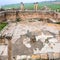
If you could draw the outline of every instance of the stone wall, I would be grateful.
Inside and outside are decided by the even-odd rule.
[[[31,10],[26,11],[14,10],[10,10],[8,11],[0,12],[0,22],[3,21],[7,20],[14,21],[17,19],[15,18],[19,18],[23,20],[35,18],[41,18],[39,19],[43,18],[41,19],[46,19],[50,18],[57,19],[59,18],[60,19],[60,17],[59,17],[60,15],[55,13],[49,12],[39,11],[41,10],[37,11]]]

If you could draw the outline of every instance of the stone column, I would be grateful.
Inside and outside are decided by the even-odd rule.
[[[11,41],[12,37],[10,36],[6,36],[6,38],[8,41],[8,60],[12,60],[12,42]]]
[[[25,3],[21,2],[21,6],[20,7],[21,11],[24,11],[24,4]]]
[[[0,60],[2,60],[1,57],[0,55]]]
[[[36,2],[36,12],[38,9],[38,2]]]
[[[0,35],[0,42],[1,44],[5,44],[5,40],[4,36]]]
[[[38,9],[38,2],[34,3],[34,10],[37,11]]]
[[[5,40],[4,35],[3,37],[1,33],[0,35],[0,44],[2,45],[3,44],[4,45],[5,44]],[[1,60],[2,60],[2,56],[1,58],[2,53],[1,52],[0,59]]]
[[[34,4],[34,11],[35,9],[35,2]]]

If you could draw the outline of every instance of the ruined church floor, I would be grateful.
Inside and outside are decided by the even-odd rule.
[[[9,24],[1,31],[2,35],[7,35],[11,36],[12,34],[12,41],[11,39],[13,49],[12,47],[12,55],[15,56],[20,55],[18,56],[23,55],[27,55],[40,54],[45,53],[45,54],[49,52],[53,52],[60,53],[60,46],[59,48],[60,44],[60,37],[56,36],[57,35],[59,34],[60,29],[60,25],[51,23],[40,22],[38,21],[36,22],[23,22],[11,23]],[[27,31],[31,32],[32,35],[35,35],[36,41],[35,43],[31,43],[30,40],[30,38],[26,36],[27,32]],[[49,43],[46,43],[45,40],[46,39],[48,38],[51,37],[51,39],[49,39]],[[53,49],[50,48],[53,47]],[[7,56],[7,53],[6,54]]]

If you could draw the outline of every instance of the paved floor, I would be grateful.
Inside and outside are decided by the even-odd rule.
[[[44,43],[44,46],[41,45],[40,43],[40,41],[36,42],[37,43],[31,44],[31,48],[28,48],[23,44],[23,40],[21,39],[21,35],[25,35],[27,32],[28,29],[30,32],[36,32],[39,31],[40,34],[39,35],[41,35],[42,32],[44,32],[44,34],[38,38],[41,38],[41,42],[43,42],[42,40],[44,40],[46,36],[50,36],[53,35],[53,34],[57,35],[56,34],[59,34],[59,31],[60,31],[60,25],[52,24],[50,23],[48,24],[48,23],[42,23],[42,22],[18,22],[18,23],[11,23],[9,24],[8,28],[5,29],[5,30],[3,30],[3,35],[12,35],[13,51],[14,52],[13,55],[15,55],[15,54],[18,55],[19,54],[19,55],[27,54],[28,55],[29,54],[35,53],[33,52],[33,49],[35,49],[35,48],[42,48],[43,47],[43,49],[41,49],[40,53],[46,52],[45,53],[49,51],[45,50],[49,48],[50,49],[50,51],[58,51],[59,52],[60,50],[59,50],[60,49],[59,46],[60,46],[60,43],[58,44],[57,43],[55,44],[55,47],[53,46],[54,49],[53,50],[50,49],[49,44],[46,44]],[[56,43],[55,42],[59,42],[60,40],[59,40],[55,38],[55,39],[53,39],[54,41],[50,40],[50,42]],[[47,31],[47,32],[44,32],[44,31]],[[51,33],[53,33],[52,35]],[[50,32],[52,32],[50,33]],[[58,48],[58,50],[57,49]],[[22,52],[22,51],[24,51]],[[30,52],[28,53],[28,52]],[[49,33],[48,33],[49,32]],[[42,37],[42,38],[41,37]],[[56,40],[57,40],[57,41]],[[58,46],[58,47],[57,47]]]
[[[12,35],[13,35],[12,42],[15,43],[15,41],[19,38],[21,37],[19,36],[27,33],[27,30],[31,31],[29,32],[36,31],[47,30],[56,34],[58,34],[60,29],[60,27],[58,25],[50,24],[45,24],[41,22],[34,22],[30,23],[28,22],[25,22],[21,23],[16,23],[18,24],[14,23],[9,24],[8,28],[6,29],[4,29],[6,30],[2,32],[4,32],[3,35],[7,34]],[[13,42],[13,40],[14,40],[14,41]]]

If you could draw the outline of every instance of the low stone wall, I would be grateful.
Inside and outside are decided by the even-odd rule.
[[[3,21],[9,20],[12,21],[16,21],[16,18],[22,19],[23,20],[35,18],[42,18],[43,19],[54,18],[57,19],[55,18],[59,18],[59,13],[58,15],[55,13],[49,12],[51,11],[45,12],[40,10],[38,11],[30,10],[26,11],[14,10],[8,10],[10,11],[7,10],[5,11],[1,11],[0,14],[0,22]]]

